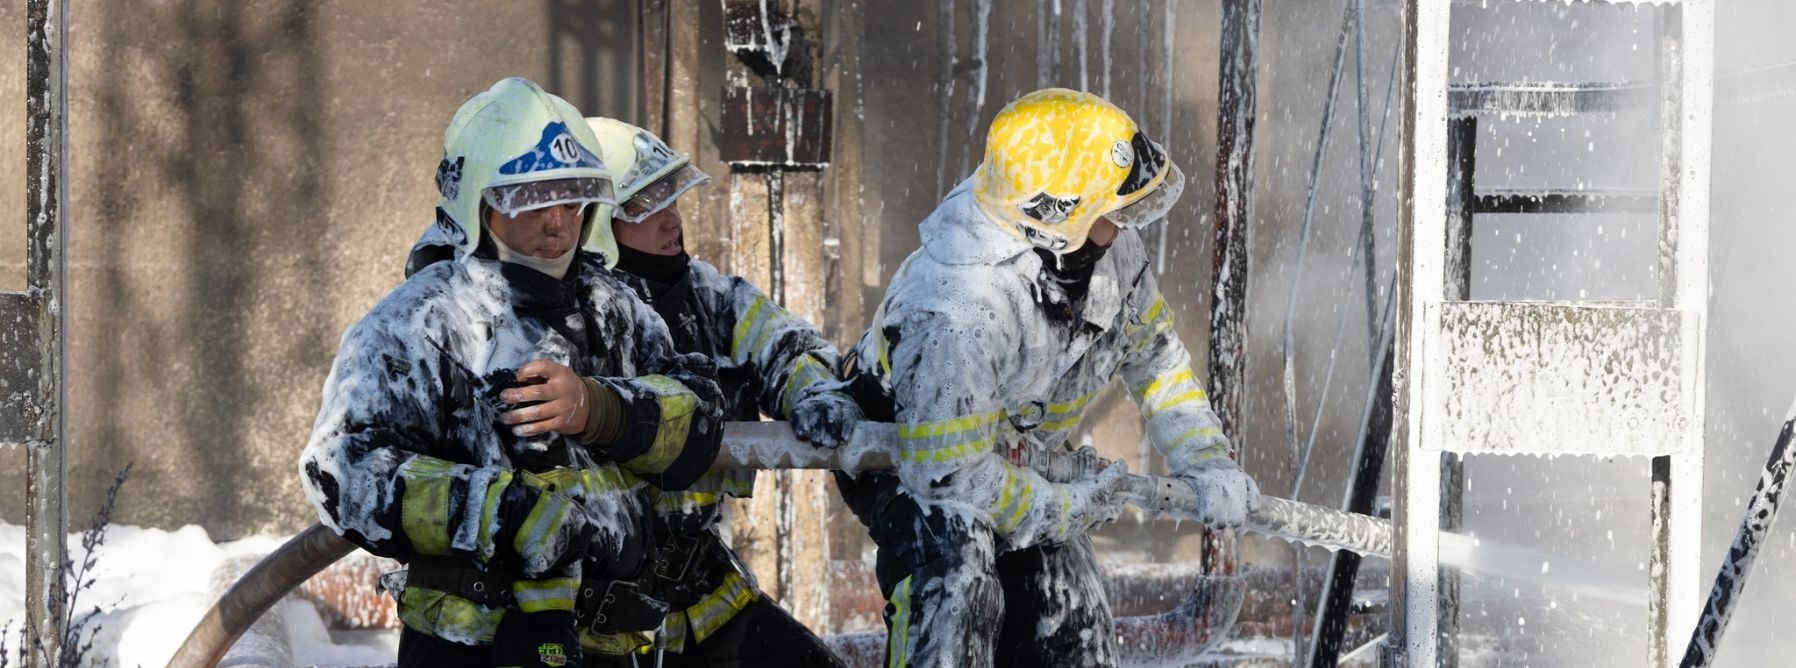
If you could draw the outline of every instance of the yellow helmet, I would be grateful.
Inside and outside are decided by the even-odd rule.
[[[1001,110],[992,122],[983,161],[974,176],[973,195],[983,210],[1008,230],[1039,247],[1059,254],[1081,248],[1098,216],[1107,216],[1119,226],[1134,227],[1162,218],[1182,191],[1184,179],[1160,145],[1147,139],[1126,113],[1096,94],[1054,88],[1028,93]]]

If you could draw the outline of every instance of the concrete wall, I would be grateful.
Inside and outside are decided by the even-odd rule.
[[[163,528],[198,523],[220,537],[297,529],[314,518],[299,492],[295,464],[317,409],[318,394],[342,331],[400,279],[404,252],[430,218],[443,127],[461,102],[505,75],[535,78],[589,113],[634,116],[635,9],[629,0],[417,4],[298,0],[250,0],[239,2],[76,2],[70,15],[69,130],[69,509],[72,525],[86,526],[106,485],[127,462],[135,465],[114,520]],[[0,208],[14,214],[0,218],[0,290],[23,288],[23,2],[0,5],[0,38],[14,46],[0,63],[0,96],[14,101],[0,117]],[[0,520],[22,522],[24,452],[0,449]]]

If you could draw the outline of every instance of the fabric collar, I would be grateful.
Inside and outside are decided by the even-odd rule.
[[[919,226],[925,251],[933,260],[948,265],[995,265],[1030,252],[1035,246],[1003,228],[979,207],[973,195],[970,178],[957,185],[937,208]]]
[[[483,228],[483,237],[492,240],[496,259],[503,263],[513,264],[533,269],[557,280],[565,278],[579,249],[575,248],[555,258],[540,258],[516,251],[506,244],[488,228]]]
[[[661,255],[644,252],[619,244],[620,257],[616,268],[651,281],[667,284],[675,283],[686,274],[690,267],[691,261],[690,255],[683,251],[675,256]]]

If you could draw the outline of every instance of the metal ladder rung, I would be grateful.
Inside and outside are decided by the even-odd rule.
[[[1591,82],[1481,82],[1449,84],[1448,102],[1450,114],[1458,116],[1486,113],[1556,116],[1651,109],[1656,102],[1657,87],[1649,82],[1625,82],[1613,83]]]
[[[1620,213],[1647,214],[1657,213],[1659,204],[1659,192],[1652,189],[1595,189],[1573,190],[1549,189],[1492,189],[1478,192],[1474,200],[1473,214],[1509,214]]]

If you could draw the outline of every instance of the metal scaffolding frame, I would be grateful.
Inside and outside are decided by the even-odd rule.
[[[1443,492],[1442,457],[1462,453],[1540,451],[1497,429],[1455,429],[1491,416],[1458,411],[1450,398],[1476,383],[1453,366],[1480,366],[1525,352],[1499,346],[1473,350],[1477,332],[1522,322],[1528,331],[1506,334],[1536,349],[1554,337],[1575,357],[1637,353],[1640,342],[1651,342],[1652,354],[1633,354],[1629,362],[1646,367],[1669,367],[1662,404],[1647,406],[1666,415],[1662,424],[1627,424],[1616,406],[1577,405],[1589,410],[1558,424],[1528,427],[1566,432],[1569,438],[1539,441],[1578,444],[1554,454],[1643,454],[1653,456],[1648,656],[1652,666],[1670,665],[1670,648],[1689,635],[1699,608],[1699,558],[1703,463],[1703,358],[1707,276],[1709,159],[1713,86],[1713,0],[1695,0],[1659,7],[1658,90],[1632,85],[1457,86],[1448,94],[1450,3],[1425,0],[1403,1],[1403,125],[1395,391],[1395,528],[1390,636],[1381,649],[1383,665],[1434,666],[1451,660],[1439,637],[1442,603],[1439,555]],[[1659,295],[1650,305],[1629,307],[1576,303],[1470,302],[1464,290],[1472,215],[1482,212],[1658,211],[1660,218]],[[1468,173],[1476,118],[1451,118],[1450,111],[1528,113],[1607,111],[1647,106],[1657,101],[1661,131],[1661,178],[1657,193],[1475,193]],[[1559,364],[1552,373],[1523,370],[1503,380],[1515,383],[1524,411],[1552,398],[1526,395],[1553,382],[1614,389],[1622,396],[1641,396],[1642,381],[1627,373],[1573,375]]]

